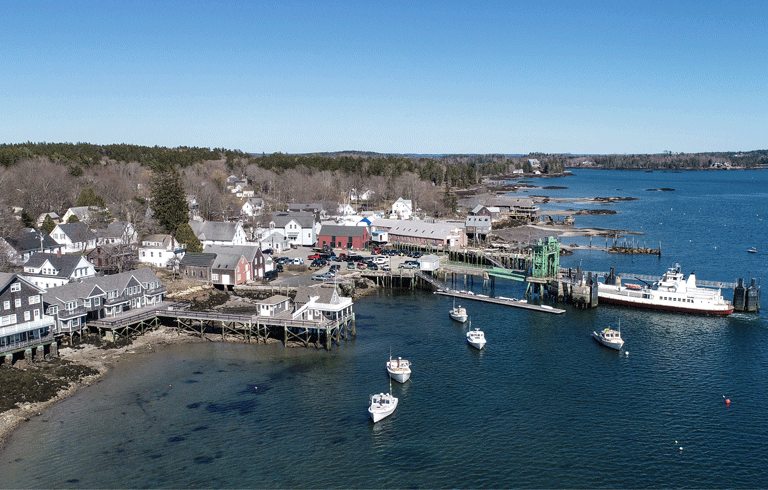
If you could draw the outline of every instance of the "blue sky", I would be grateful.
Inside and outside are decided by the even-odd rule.
[[[735,151],[768,148],[768,2],[609,1],[397,2],[290,2],[274,1],[224,2],[189,0],[185,2],[33,1],[7,3],[0,21],[0,143],[49,142],[131,143],[141,145],[219,147],[266,153],[359,150],[389,153],[633,153]]]

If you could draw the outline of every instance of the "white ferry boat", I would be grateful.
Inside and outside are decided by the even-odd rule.
[[[697,287],[695,276],[692,272],[687,278],[681,273],[679,263],[672,267],[657,281],[637,289],[637,284],[630,287],[622,285],[620,279],[613,274],[613,270],[605,277],[605,283],[598,283],[598,298],[601,303],[615,304],[634,307],[687,313],[711,315],[730,315],[733,311],[733,306],[731,302],[724,299],[720,289]]]

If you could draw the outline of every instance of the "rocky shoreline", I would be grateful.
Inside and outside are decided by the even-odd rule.
[[[72,395],[80,388],[91,385],[103,376],[124,357],[140,352],[151,352],[159,345],[193,342],[202,342],[203,340],[172,328],[159,327],[120,345],[110,344],[101,344],[99,340],[82,342],[74,346],[61,348],[59,352],[59,358],[36,362],[19,361],[12,367],[2,367],[0,373],[5,399],[0,400],[0,431],[0,449],[8,437],[19,425],[33,417],[41,415],[42,410],[51,405]]]

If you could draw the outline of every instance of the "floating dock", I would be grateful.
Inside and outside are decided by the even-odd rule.
[[[464,291],[448,290],[441,289],[434,292],[436,294],[463,299],[519,308],[545,313],[556,314],[563,314],[567,310],[552,307],[547,305],[537,305],[528,303],[526,300],[518,300],[513,298],[499,297],[492,297],[470,293]]]

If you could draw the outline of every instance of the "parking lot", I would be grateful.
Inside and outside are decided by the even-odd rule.
[[[337,266],[336,276],[339,280],[356,271],[363,270],[357,266],[360,262],[374,261],[378,267],[396,272],[400,268],[419,268],[416,264],[417,258],[407,256],[405,251],[398,255],[382,254],[374,254],[369,251],[345,250],[334,250],[338,258],[343,253],[356,259],[354,263],[354,268],[350,268],[345,258],[327,261],[325,265],[318,267],[310,267],[313,261],[310,257],[319,253],[312,247],[299,247],[272,256],[275,261],[281,257],[293,259],[300,258],[303,263],[302,265],[284,265],[283,270],[271,284],[286,286],[298,286],[315,284],[322,281],[317,278],[313,280],[313,276],[317,276],[328,272],[333,265]],[[332,281],[332,277],[326,280]]]

